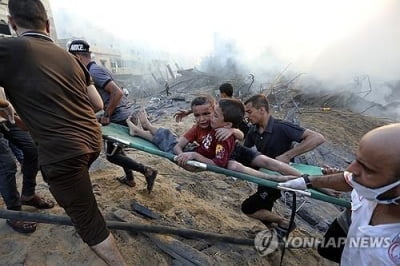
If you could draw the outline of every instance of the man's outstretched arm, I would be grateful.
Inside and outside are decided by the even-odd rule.
[[[320,176],[307,176],[311,184],[311,187],[316,188],[328,188],[333,189],[339,191],[351,191],[352,187],[348,183],[345,178],[345,174],[350,174],[347,172],[337,173],[328,175]],[[279,186],[291,188],[301,190],[307,189],[307,180],[303,177],[299,177],[299,178],[282,183],[279,183]]]
[[[301,142],[296,145],[291,149],[280,155],[275,158],[276,159],[283,162],[289,163],[291,159],[297,156],[313,149],[325,142],[325,139],[322,134],[319,133],[308,129],[306,129],[303,134]]]

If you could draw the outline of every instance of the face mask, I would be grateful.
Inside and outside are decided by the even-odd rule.
[[[362,185],[354,180],[353,179],[353,174],[349,174],[348,176],[348,180],[352,186],[357,192],[358,194],[368,200],[378,202],[376,203],[383,204],[394,204],[398,205],[399,203],[395,201],[400,200],[400,196],[398,196],[392,199],[388,199],[382,200],[378,199],[380,195],[381,195],[386,192],[399,185],[400,185],[400,180],[388,185],[378,188],[374,189],[366,187]]]

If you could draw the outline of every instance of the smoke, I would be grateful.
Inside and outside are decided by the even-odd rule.
[[[315,61],[311,69],[317,75],[325,78],[334,77],[342,80],[355,76],[368,74],[372,79],[381,80],[385,80],[398,79],[400,72],[399,66],[400,62],[400,52],[399,48],[400,42],[400,30],[399,26],[400,20],[400,2],[396,1],[389,6],[380,15],[361,28],[356,32],[348,36],[344,39],[333,43],[323,51]]]
[[[384,105],[390,104],[394,102],[400,102],[400,96],[397,92],[400,73],[400,28],[397,26],[400,25],[400,2],[396,1],[390,1],[386,8],[367,24],[348,36],[331,44],[323,50],[310,67],[310,72],[315,77],[322,80],[326,87],[333,89],[347,90],[362,96],[367,100],[375,102]]]
[[[219,73],[231,74],[236,72],[247,73],[255,73],[259,83],[265,82],[269,83],[281,73],[285,74],[289,79],[299,73],[303,73],[298,82],[298,86],[309,91],[318,92],[322,90],[340,93],[352,93],[367,101],[374,102],[383,106],[392,106],[397,110],[390,110],[395,113],[400,114],[399,104],[400,100],[399,86],[400,66],[400,2],[396,1],[382,1],[383,5],[364,23],[360,23],[357,27],[350,25],[353,31],[344,32],[338,37],[334,38],[324,46],[316,46],[314,52],[303,47],[298,47],[303,53],[292,53],[290,49],[286,49],[291,45],[276,46],[272,43],[262,45],[262,49],[250,51],[243,49],[243,41],[222,38],[219,34],[215,39],[213,54],[205,59],[202,65],[205,69],[214,71],[219,68]],[[359,10],[353,12],[362,11],[365,6],[360,2]]]
[[[396,91],[399,87],[398,83],[400,56],[400,2],[395,0],[342,0],[330,1],[308,0],[300,1],[290,0],[272,1],[266,0],[232,1],[222,0],[214,2],[206,0],[193,6],[179,0],[163,2],[153,0],[145,1],[97,1],[92,3],[93,9],[84,13],[77,13],[68,7],[79,1],[72,0],[66,4],[59,0],[50,0],[54,14],[58,33],[62,37],[78,36],[102,46],[118,49],[124,54],[134,53],[143,61],[157,60],[174,66],[176,61],[183,68],[197,67],[201,70],[222,75],[225,79],[246,78],[250,73],[255,75],[255,90],[270,85],[279,75],[285,75],[288,80],[302,73],[296,81],[300,87],[311,90],[319,90],[348,91],[384,105],[400,98]],[[90,10],[90,0],[78,3],[78,10]]]

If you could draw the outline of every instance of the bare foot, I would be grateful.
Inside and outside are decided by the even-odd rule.
[[[138,113],[138,117],[143,129],[148,131],[151,126],[151,124],[147,117],[147,114],[144,108],[142,108]]]
[[[138,123],[139,123],[138,118],[138,111],[134,112],[129,116],[130,120],[134,125],[139,126]]]
[[[135,136],[135,133],[137,133],[139,129],[131,120],[131,116],[129,116],[126,121],[127,124],[129,128],[129,135],[134,136]]]

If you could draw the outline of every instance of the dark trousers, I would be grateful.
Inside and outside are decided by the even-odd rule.
[[[21,207],[20,196],[17,190],[15,177],[16,171],[16,167],[13,154],[8,145],[7,141],[13,144],[22,151],[24,156],[22,169],[23,177],[22,191],[21,194],[25,196],[31,196],[35,193],[36,181],[36,177],[38,170],[38,156],[37,149],[29,133],[20,129],[20,128],[7,122],[5,125],[7,127],[0,126],[0,131],[5,137],[1,140],[0,161],[1,165],[0,170],[0,181],[1,193],[8,209],[19,210]]]
[[[6,139],[0,134],[0,192],[6,205],[8,210],[21,210],[21,206],[20,195],[17,189],[16,180],[15,176],[17,169],[16,164],[11,151],[9,147]]]
[[[142,164],[135,161],[131,158],[127,156],[122,147],[118,146],[118,144],[112,141],[108,140],[106,140],[106,157],[108,161],[114,164],[118,165],[122,167],[128,180],[133,180],[133,175],[132,170],[135,171],[139,172],[143,174],[145,173],[145,166]],[[124,121],[121,121],[117,122],[113,122],[115,123],[127,126],[126,122]]]
[[[12,142],[10,142],[8,143],[10,148],[18,162],[22,165],[23,165],[23,154],[22,150],[21,150],[15,146]]]
[[[49,189],[56,201],[66,212],[70,218],[82,240],[90,246],[97,245],[106,239],[109,234],[105,221],[98,207],[95,197],[93,193],[92,186],[89,174],[89,168],[92,162],[97,158],[99,153],[86,154],[58,162],[47,165],[42,165],[41,169],[44,180],[49,184]]]
[[[330,226],[328,230],[325,234],[323,240],[324,246],[328,243],[339,243],[338,239],[341,238],[345,238],[347,237],[347,233],[342,229],[337,220],[338,219],[335,219]],[[318,253],[323,257],[327,259],[335,262],[340,263],[344,247],[344,244],[339,246],[335,246],[324,247],[322,246],[318,247]]]

